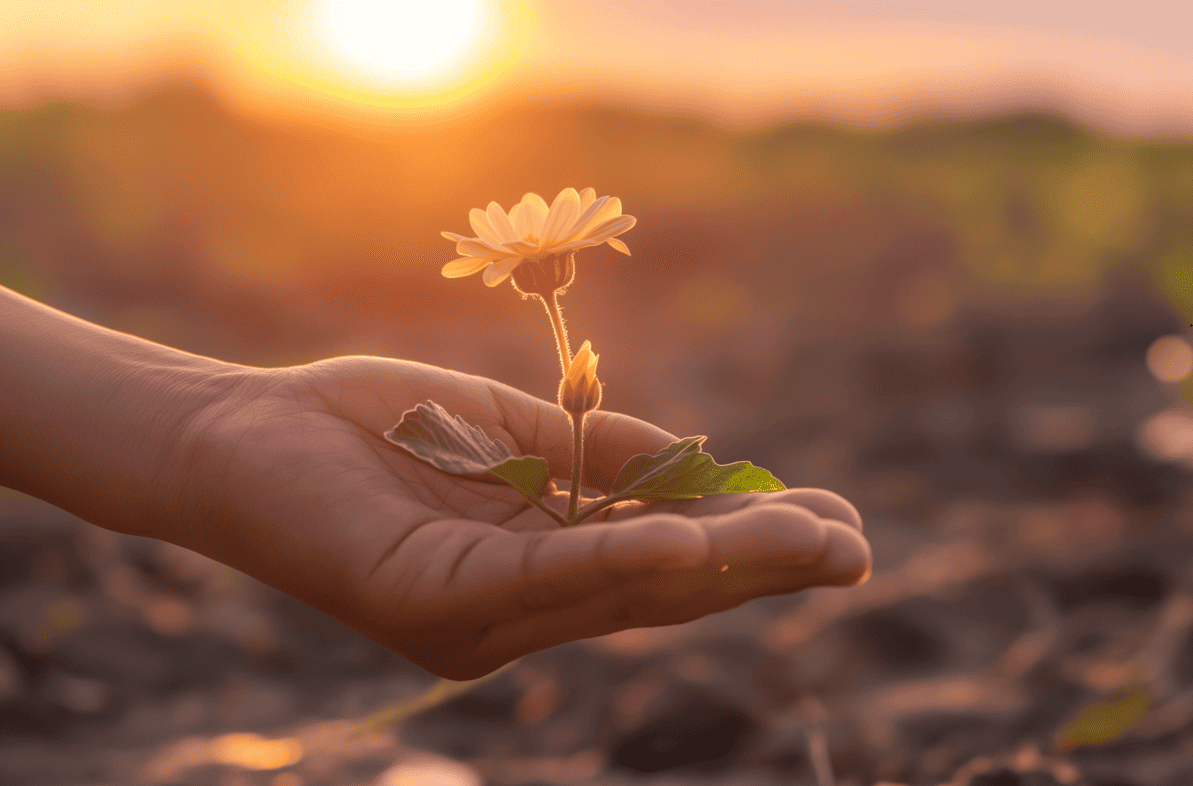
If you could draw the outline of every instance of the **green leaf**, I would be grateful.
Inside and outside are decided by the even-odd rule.
[[[1084,709],[1060,731],[1059,738],[1060,748],[1067,750],[1083,745],[1104,743],[1113,740],[1135,727],[1146,713],[1151,703],[1151,698],[1147,690],[1140,686],[1132,686],[1120,697],[1114,700],[1095,704]]]
[[[691,499],[711,495],[737,493],[782,491],[786,487],[769,472],[748,462],[720,465],[700,449],[706,436],[684,438],[653,455],[641,454],[633,457],[624,464],[614,482],[609,495],[577,511],[576,522],[618,501],[625,499]]]
[[[697,436],[679,440],[653,456],[642,454],[629,459],[623,466],[613,484],[610,496],[644,499],[690,499],[709,495],[754,492],[772,492],[785,490],[785,486],[766,470],[747,462],[739,462],[728,465],[717,464],[710,455],[701,452],[701,446],[707,437]]]
[[[505,481],[530,501],[541,504],[543,490],[550,479],[547,460],[536,456],[528,456],[508,459],[490,469],[491,473]]]
[[[428,400],[403,414],[401,421],[383,435],[386,440],[428,464],[448,474],[484,482],[509,484],[533,504],[561,523],[564,518],[543,504],[542,493],[550,478],[547,461],[537,456],[515,457],[501,441],[489,439],[480,428],[468,424],[459,416],[453,417],[435,402]]]

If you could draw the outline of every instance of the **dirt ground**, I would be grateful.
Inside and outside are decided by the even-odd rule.
[[[114,535],[19,494],[0,497],[0,783],[18,786],[125,784],[256,786],[643,784],[828,784],[1176,786],[1193,783],[1193,494],[1189,466],[1159,458],[1146,440],[1150,418],[1182,406],[1174,389],[1152,378],[1142,358],[1155,337],[1187,330],[1165,306],[1137,286],[1110,287],[1090,308],[966,306],[945,324],[919,335],[873,330],[790,341],[762,391],[736,391],[744,376],[712,349],[678,369],[708,398],[762,397],[708,444],[719,460],[749,458],[793,485],[820,485],[839,491],[858,505],[874,548],[875,574],[865,586],[767,598],[684,625],[631,631],[538,652],[489,682],[394,725],[354,734],[369,714],[427,690],[436,678],[311,609],[224,566],[165,543]],[[810,367],[831,381],[810,389],[801,376]]]

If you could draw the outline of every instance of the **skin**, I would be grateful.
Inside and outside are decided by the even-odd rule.
[[[49,501],[101,527],[176,543],[228,564],[324,611],[438,676],[461,681],[482,676],[523,655],[565,642],[630,628],[681,623],[764,596],[862,582],[870,571],[870,551],[854,506],[820,488],[721,496],[667,503],[624,503],[564,529],[510,488],[447,476],[388,444],[380,435],[416,404],[430,398],[520,454],[545,456],[555,478],[570,476],[570,423],[557,406],[491,380],[412,362],[370,357],[342,357],[291,368],[261,369],[196,356],[84,322],[0,288],[0,397],[9,407],[0,420],[0,483]],[[598,411],[587,418],[585,485],[604,491],[630,456],[658,451],[677,438],[647,423],[624,415]],[[550,505],[563,512],[568,495],[551,490]]]

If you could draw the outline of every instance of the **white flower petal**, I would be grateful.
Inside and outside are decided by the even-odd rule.
[[[587,239],[578,239],[562,245],[552,245],[551,250],[552,254],[566,253],[566,252],[599,245],[606,241],[601,240],[591,241]]]
[[[498,244],[497,249],[477,239],[469,239],[458,242],[456,249],[457,253],[464,256],[490,259],[494,260],[511,256],[511,252]]]
[[[540,245],[544,249],[551,245],[565,233],[569,231],[579,213],[580,199],[575,189],[569,187],[560,192],[551,207],[544,224]]]
[[[538,250],[537,244],[519,240],[510,242],[505,244],[514,254],[522,256],[522,255],[529,256]]]
[[[462,257],[444,265],[441,271],[443,276],[451,278],[464,277],[475,273],[492,264],[492,260],[466,257]]]
[[[612,197],[604,205],[600,211],[594,214],[584,226],[575,228],[580,232],[589,233],[595,228],[607,221],[622,215],[622,207],[621,200],[617,197]]]
[[[525,212],[520,202],[514,204],[509,211],[508,216],[510,221],[514,228],[517,239],[523,239],[529,232],[524,230],[520,227],[520,223],[524,223],[525,219],[519,217]]]
[[[443,266],[442,275],[452,278],[466,276],[483,270],[483,278],[487,286],[496,286],[510,276],[522,262],[548,254],[565,253],[607,242],[620,253],[631,254],[626,244],[613,238],[636,225],[635,217],[622,215],[620,198],[607,196],[597,197],[594,188],[585,188],[581,193],[570,187],[561,190],[550,207],[536,193],[528,193],[506,213],[497,202],[490,202],[485,211],[475,207],[469,214],[470,223],[477,236],[472,238],[452,232],[441,232],[442,236],[455,242],[459,257]]]
[[[495,247],[500,245],[503,241],[499,235],[490,225],[486,212],[478,208],[473,208],[470,212],[469,217],[471,226],[476,233],[478,239],[487,244]]]
[[[549,211],[547,204],[540,196],[534,193],[527,193],[521,201],[523,218],[529,227],[529,234],[541,239],[543,226]],[[523,238],[527,235],[523,234]]]
[[[594,201],[576,220],[564,240],[568,242],[582,238],[584,229],[597,225],[612,216],[606,215],[609,211],[604,209],[608,204],[611,198],[606,196]],[[597,218],[598,212],[606,218]],[[617,212],[620,213],[620,207]]]
[[[513,226],[505,212],[496,201],[491,201],[487,208],[487,215],[489,224],[500,238],[501,243],[505,243],[520,239],[516,233]]]
[[[625,243],[615,238],[611,238],[606,241],[613,248],[626,255],[632,255]]]
[[[626,231],[635,225],[636,219],[632,216],[621,215],[611,219],[599,225],[585,235],[585,241],[593,241],[602,242]]]
[[[494,262],[485,269],[483,278],[486,285],[490,287],[496,286],[506,279],[523,259],[519,257],[514,257]]]

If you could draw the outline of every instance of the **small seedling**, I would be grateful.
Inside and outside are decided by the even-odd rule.
[[[682,438],[654,455],[642,454],[630,458],[620,470],[607,495],[580,506],[585,418],[601,404],[602,385],[596,374],[599,357],[585,340],[573,357],[557,299],[574,282],[576,251],[606,243],[628,256],[629,248],[615,237],[635,226],[636,218],[622,214],[618,197],[596,197],[593,189],[561,191],[550,207],[537,194],[529,193],[507,213],[494,201],[485,210],[471,209],[470,222],[475,238],[444,231],[442,235],[455,242],[459,257],[443,266],[442,275],[453,279],[483,271],[484,284],[494,288],[509,278],[522,297],[537,299],[546,307],[562,367],[557,401],[572,423],[572,470],[566,515],[552,508],[543,497],[551,482],[547,459],[535,456],[516,456],[503,444],[429,400],[404,413],[400,422],[383,435],[389,442],[442,472],[479,481],[507,484],[562,527],[577,525],[590,515],[624,500],[679,500],[719,494],[782,491],[785,486],[769,472],[746,461],[722,466],[701,450],[705,436]],[[365,723],[369,727],[403,718],[502,672],[504,668],[479,679],[457,684],[445,679],[420,697],[382,711]]]
[[[585,418],[601,404],[602,384],[596,375],[599,358],[586,340],[573,357],[557,299],[575,279],[575,252],[606,242],[628,256],[629,248],[615,237],[634,226],[636,219],[622,214],[618,197],[597,197],[591,187],[580,193],[564,188],[549,208],[541,197],[530,192],[507,213],[495,202],[469,213],[476,238],[444,232],[462,256],[443,266],[443,276],[460,277],[483,271],[484,283],[493,288],[508,278],[523,297],[541,300],[549,316],[563,372],[556,399],[572,423],[573,464],[567,514],[562,514],[547,505],[542,494],[551,480],[546,459],[534,456],[515,457],[508,447],[429,400],[408,411],[384,438],[446,474],[508,484],[561,526],[573,526],[592,514],[623,500],[691,499],[716,494],[782,491],[785,486],[767,471],[748,462],[720,465],[701,449],[705,436],[687,437],[653,455],[641,454],[628,460],[617,475],[609,494],[579,508],[583,464]]]

